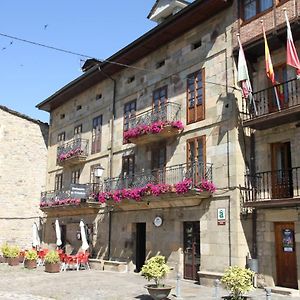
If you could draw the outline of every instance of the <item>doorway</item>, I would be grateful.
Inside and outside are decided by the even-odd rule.
[[[272,199],[288,198],[293,197],[293,185],[291,163],[291,151],[290,142],[283,143],[277,143],[271,144],[271,150],[272,154],[271,159],[272,173],[271,171],[272,189]]]
[[[297,280],[297,273],[295,241],[294,227],[294,223],[290,222],[274,222],[275,228],[275,237],[276,259],[277,283],[278,287],[279,286],[298,289]]]
[[[140,272],[143,265],[144,265],[146,256],[146,223],[136,223],[136,267],[135,272]]]
[[[184,222],[184,279],[197,280],[198,276],[197,272],[199,271],[200,263],[200,221],[195,221],[191,222]]]
[[[61,233],[61,239],[62,243],[61,248],[62,249],[65,251],[67,249],[65,249],[67,241],[66,243],[66,239],[67,229],[66,225],[60,225]]]

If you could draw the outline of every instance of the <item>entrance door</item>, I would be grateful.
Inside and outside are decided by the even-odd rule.
[[[62,242],[61,249],[65,250],[66,242],[66,236],[67,230],[66,225],[60,225],[61,233],[61,240]]]
[[[277,282],[277,285],[289,288],[293,288],[297,289],[297,278],[296,255],[295,242],[294,227],[294,223],[290,222],[287,223],[279,222],[275,224],[275,234],[276,256]]]
[[[199,271],[200,263],[200,221],[196,221],[192,222],[184,222],[184,279],[197,280],[197,272]]]
[[[135,272],[140,272],[143,265],[144,265],[146,256],[146,223],[137,223],[136,226],[136,268]]]
[[[271,175],[272,185],[272,199],[288,198],[293,197],[293,185],[291,163],[291,157],[290,142],[285,143],[279,143],[271,144],[271,148],[272,154],[271,159],[272,171]]]

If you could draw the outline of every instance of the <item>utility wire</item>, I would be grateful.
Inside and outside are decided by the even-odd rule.
[[[89,55],[78,53],[73,51],[60,48],[40,43],[10,35],[2,33],[0,33],[0,37],[1,36],[15,40],[26,43],[45,48],[57,51],[64,53],[78,56],[83,57],[90,59],[94,59],[100,61],[101,63],[105,63],[112,64],[128,68],[130,68],[153,73],[157,73],[163,76],[167,76],[167,75],[153,69],[147,69],[134,66],[104,59],[95,58],[95,57]],[[208,81],[205,81],[205,83],[215,85],[226,87],[226,85],[224,84],[216,83]],[[232,88],[234,90],[239,90],[240,92],[240,89],[233,86],[227,85],[228,88]]]

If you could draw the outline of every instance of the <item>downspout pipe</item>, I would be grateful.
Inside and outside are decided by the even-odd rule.
[[[98,65],[98,70],[101,72],[108,78],[113,81],[113,94],[112,109],[112,113],[110,121],[110,129],[111,127],[110,134],[110,141],[111,139],[110,145],[109,166],[109,178],[113,178],[113,159],[114,139],[114,122],[116,118],[116,80],[113,78],[108,74],[101,69],[100,65]],[[108,249],[107,253],[108,259],[109,261],[111,258],[111,244],[112,224],[112,215],[113,209],[109,207],[108,210],[108,219],[109,224],[108,233]]]

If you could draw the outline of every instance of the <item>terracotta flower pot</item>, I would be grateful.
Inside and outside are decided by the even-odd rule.
[[[60,272],[60,263],[56,263],[52,264],[49,263],[45,263],[45,272],[52,273],[56,273]]]
[[[8,265],[12,266],[16,266],[19,265],[19,257],[14,257],[12,258],[7,258]]]
[[[173,288],[172,286],[168,286],[168,285],[158,287],[154,284],[148,284],[150,285],[146,285],[145,287],[148,291],[151,297],[155,300],[162,300],[167,298]]]
[[[29,260],[25,259],[24,263],[24,267],[28,269],[33,269],[37,268],[37,261],[35,260]]]

